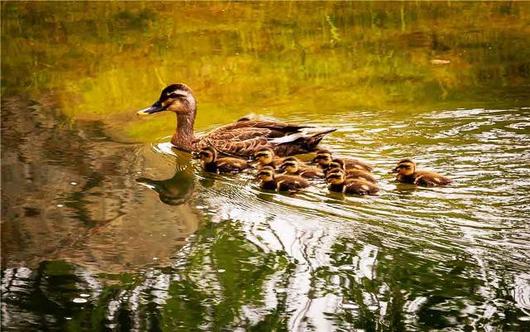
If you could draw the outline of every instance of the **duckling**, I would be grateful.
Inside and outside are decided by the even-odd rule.
[[[331,152],[328,150],[321,149],[316,151],[316,155],[311,162],[317,164],[317,166],[323,169],[325,169],[328,167],[332,160]]]
[[[392,169],[391,173],[397,173],[396,179],[400,182],[405,183],[415,184],[416,185],[429,187],[436,186],[443,186],[451,183],[452,180],[437,173],[429,171],[416,170],[416,163],[410,159],[403,159],[398,162],[396,167]]]
[[[289,175],[276,175],[273,166],[265,166],[258,172],[257,177],[260,181],[260,187],[265,190],[286,191],[296,191],[305,188],[309,186],[309,184],[306,180],[299,176]]]
[[[344,171],[335,171],[326,176],[326,182],[329,184],[328,187],[329,190],[335,192],[341,192],[346,194],[369,195],[375,195],[379,191],[379,187],[374,183],[367,181],[362,178],[346,179]]]
[[[324,175],[321,169],[305,165],[298,159],[295,157],[286,157],[278,170],[282,171],[288,175],[298,175],[304,178],[312,178],[323,177]]]
[[[219,173],[237,173],[249,167],[248,162],[244,160],[230,157],[226,157],[218,158],[216,150],[212,147],[206,147],[199,152],[199,156],[203,169],[208,172]]]
[[[333,160],[332,155],[330,151],[321,149],[316,151],[316,157],[311,161],[318,164],[322,169],[326,169]],[[348,158],[339,158],[344,161],[346,168],[354,168],[371,172],[374,168],[366,162],[356,159]]]
[[[357,169],[353,169],[345,170],[336,166],[334,162],[330,168],[326,170],[325,175],[326,177],[330,175],[330,174],[342,172],[345,174],[345,178],[348,179],[362,179],[375,184],[377,183],[377,179],[369,172]]]
[[[340,170],[344,171],[345,177],[349,179],[356,178],[362,178],[368,181],[373,183],[377,183],[376,179],[372,173],[365,170],[354,168],[348,168],[342,159],[335,158],[329,165],[325,172],[326,176],[331,173]]]
[[[275,155],[274,150],[270,148],[262,148],[258,150],[257,150],[254,155],[254,159],[258,161],[259,166],[263,167],[264,166],[273,166],[274,168],[278,166],[283,162],[283,158],[281,158]]]

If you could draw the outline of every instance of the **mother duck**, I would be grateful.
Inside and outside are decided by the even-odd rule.
[[[209,146],[213,147],[220,154],[243,157],[251,157],[256,150],[268,147],[273,149],[276,155],[283,156],[312,152],[325,135],[337,129],[319,130],[310,132],[310,126],[291,124],[273,121],[255,120],[244,118],[234,123],[219,127],[202,136],[195,136],[193,128],[197,110],[197,103],[191,89],[185,84],[179,83],[170,85],[163,89],[159,99],[151,106],[137,112],[141,116],[166,111],[174,112],[177,117],[177,127],[171,141],[175,148],[189,152],[195,152]]]

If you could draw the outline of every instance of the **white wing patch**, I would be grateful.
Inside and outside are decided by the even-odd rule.
[[[304,134],[300,132],[301,133],[296,133],[289,135],[272,139],[269,140],[269,142],[276,144],[282,144],[296,141],[298,139],[304,137]]]

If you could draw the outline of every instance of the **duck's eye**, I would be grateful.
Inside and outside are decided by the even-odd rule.
[[[184,98],[187,96],[185,95],[174,92],[170,94],[169,93],[168,98]]]

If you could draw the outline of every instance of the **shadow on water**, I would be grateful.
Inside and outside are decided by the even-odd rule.
[[[530,156],[527,22],[530,7],[523,3],[335,3],[184,3],[167,12],[168,4],[120,3],[10,3],[2,2],[2,245],[2,331],[77,330],[188,331],[192,330],[315,331],[342,330],[390,331],[413,330],[530,330],[530,227],[528,221]],[[323,143],[337,154],[363,158],[374,164],[381,191],[375,198],[330,194],[319,181],[300,194],[288,195],[260,191],[252,171],[237,176],[205,174],[189,156],[172,150],[164,137],[174,130],[174,118],[163,114],[146,121],[136,119],[133,110],[156,96],[166,81],[188,81],[199,98],[198,130],[229,122],[251,111],[287,121],[337,128]],[[388,171],[403,157],[414,157],[421,167],[432,168],[455,179],[448,188],[420,188],[395,183]],[[126,143],[134,139],[158,144]]]

